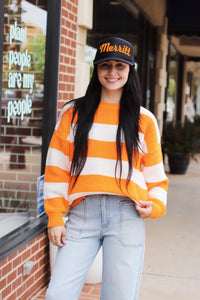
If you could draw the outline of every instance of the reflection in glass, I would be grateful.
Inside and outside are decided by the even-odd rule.
[[[37,179],[40,174],[41,161],[42,125],[44,86],[45,53],[46,35],[46,21],[47,17],[46,6],[46,1],[37,0],[37,5],[32,4],[34,1],[14,0],[5,0],[4,27],[3,62],[1,111],[2,129],[0,155],[0,171],[2,175],[0,182],[2,189],[0,193],[0,228],[2,228],[1,224],[1,220],[9,217],[9,213],[19,217],[19,213],[24,216],[16,219],[16,226],[19,226],[30,218],[36,216],[37,190]],[[3,231],[0,230],[0,237]]]
[[[166,109],[167,113],[166,120],[170,122],[175,120],[175,112],[177,92],[177,55],[176,50],[172,44],[170,46],[170,52],[169,71],[169,76],[168,85],[167,96]]]

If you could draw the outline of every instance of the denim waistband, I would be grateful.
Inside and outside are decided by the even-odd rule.
[[[124,195],[123,197],[123,195],[111,194],[91,194],[93,195],[88,195],[83,198],[95,198],[100,199],[115,200],[130,200],[132,199]]]

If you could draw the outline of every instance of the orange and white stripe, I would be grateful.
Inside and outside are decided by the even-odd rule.
[[[119,165],[115,172],[117,155],[116,146],[116,138],[118,123],[119,105],[109,103],[101,102],[95,115],[93,124],[88,136],[88,153],[86,162],[75,186],[73,186],[74,176],[70,176],[70,170],[74,146],[74,125],[71,126],[71,120],[73,112],[72,104],[66,105],[61,113],[52,138],[48,152],[46,163],[44,191],[45,199],[45,208],[46,212],[49,217],[49,227],[54,226],[63,225],[62,214],[67,212],[69,206],[75,205],[83,198],[88,195],[95,194],[114,194],[127,196],[137,201],[142,200],[149,200],[153,202],[153,210],[151,218],[158,218],[165,214],[166,210],[168,180],[164,171],[161,148],[159,131],[156,119],[151,112],[142,107],[140,113],[140,130],[139,135],[140,147],[136,162],[133,154],[133,172],[127,189],[126,180],[128,172],[128,160],[125,145],[122,138],[122,173],[120,177]],[[119,177],[121,179],[119,187]]]

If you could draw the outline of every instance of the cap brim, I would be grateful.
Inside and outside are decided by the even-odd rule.
[[[123,62],[132,66],[134,65],[134,62],[129,62],[126,60],[120,58],[114,57],[108,57],[104,58],[94,61],[93,64],[96,65],[103,62],[111,60],[119,61]]]

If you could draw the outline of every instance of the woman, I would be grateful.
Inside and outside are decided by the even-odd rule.
[[[141,94],[137,74],[134,68],[133,46],[125,40],[115,37],[103,40],[99,44],[94,62],[94,72],[85,96],[70,102],[63,109],[50,144],[47,159],[45,175],[45,206],[46,212],[49,217],[48,234],[50,241],[59,248],[49,287],[46,296],[47,300],[60,299],[77,300],[83,286],[88,270],[101,245],[103,250],[103,271],[101,293],[101,300],[137,300],[138,296],[144,255],[145,239],[144,218],[157,218],[163,216],[166,211],[166,194],[168,182],[163,166],[159,133],[155,118],[150,112],[140,106]],[[64,227],[63,214],[68,212],[69,208],[69,219]]]

